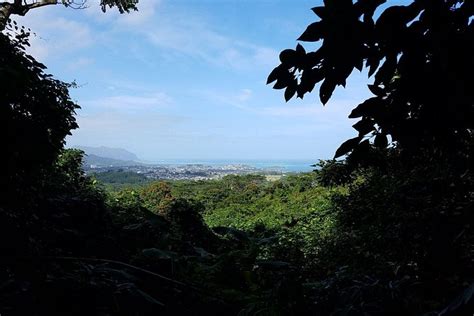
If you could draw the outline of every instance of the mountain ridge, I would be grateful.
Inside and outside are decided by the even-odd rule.
[[[86,155],[91,156],[91,155],[115,160],[128,161],[138,161],[140,160],[137,155],[125,149],[121,148],[117,148],[102,146],[97,147],[77,145],[72,147],[85,151]]]

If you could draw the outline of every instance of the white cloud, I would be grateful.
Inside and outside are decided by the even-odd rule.
[[[166,94],[161,92],[141,96],[125,95],[120,95],[96,99],[82,102],[84,108],[90,109],[94,108],[96,110],[117,110],[121,112],[140,112],[143,110],[149,111],[154,110],[161,109],[172,104],[173,102],[172,98]]]
[[[80,145],[97,146],[105,145],[109,146],[126,148],[131,150],[145,158],[147,153],[156,151],[155,143],[168,143],[172,146],[174,140],[178,137],[189,139],[189,135],[182,135],[182,127],[184,123],[188,122],[189,118],[182,116],[151,112],[130,113],[126,114],[115,111],[104,111],[99,113],[87,115],[81,113],[76,117],[80,128],[73,131],[71,136],[67,137],[67,142],[68,146]]]
[[[157,9],[161,2],[160,0],[147,0],[145,1],[140,1],[138,7],[138,11],[133,11],[128,14],[122,15],[118,21],[121,23],[129,25],[137,25],[139,26],[149,22],[154,16]]]
[[[76,59],[71,61],[68,65],[67,68],[69,71],[74,71],[80,69],[82,69],[91,65],[94,64],[95,60],[93,58],[85,57],[80,57]]]
[[[252,90],[248,89],[243,89],[239,95],[237,95],[237,99],[242,102],[245,102],[249,100],[252,96]]]
[[[115,35],[126,32],[133,36],[141,37],[156,47],[163,49],[169,55],[186,55],[213,65],[242,71],[253,70],[255,67],[269,69],[278,62],[278,51],[272,48],[259,45],[243,40],[226,36],[214,29],[201,17],[197,17],[186,11],[176,13],[163,9],[162,0],[150,0],[140,1],[138,6],[139,11],[120,15],[116,9],[110,9],[105,15],[100,9],[98,0],[89,1],[89,8],[71,14],[71,9],[67,9],[60,5],[36,9],[31,11],[24,17],[15,17],[19,23],[31,28],[38,35],[32,37],[29,52],[39,60],[47,62],[49,58],[69,55],[81,49],[88,48],[99,42],[103,44],[114,41]],[[133,45],[127,47],[133,55],[139,57],[134,49]],[[92,30],[88,23],[101,25]],[[61,16],[74,16],[73,20]]]
[[[314,119],[322,123],[343,122],[347,122],[347,117],[354,105],[353,103],[347,100],[331,100],[325,107],[319,102],[315,102],[311,104],[294,105],[299,102],[299,99],[281,106],[270,106],[262,107],[258,109],[259,114],[266,116],[280,117],[285,118],[303,118]]]
[[[317,115],[322,114],[322,108],[315,104],[314,105],[304,106],[292,106],[288,105],[284,106],[266,107],[261,110],[262,114],[271,116],[288,117],[305,117]]]
[[[184,22],[174,21],[171,23],[163,22],[151,29],[143,29],[142,31],[154,45],[163,48],[172,50],[181,54],[200,59],[208,63],[238,70],[248,70],[257,67],[263,67],[267,68],[274,65],[277,61],[278,53],[275,49],[252,44],[247,42],[224,36],[214,31],[201,22],[192,20]]]
[[[155,46],[165,50],[172,54],[186,55],[214,65],[240,70],[247,70],[262,67],[268,68],[275,65],[278,59],[278,51],[269,47],[254,44],[240,39],[229,37],[215,30],[202,19],[187,12],[172,13],[167,10],[162,10],[161,1],[147,1],[139,4],[139,12],[135,12],[118,17],[115,22],[112,32],[134,32]]]
[[[253,91],[249,89],[243,89],[239,91],[224,92],[220,91],[209,90],[205,90],[193,91],[193,93],[210,101],[215,104],[224,105],[228,105],[242,110],[255,112],[253,108],[249,106],[249,103],[253,97]]]
[[[24,17],[14,16],[15,20],[21,25],[31,28],[34,35],[30,38],[31,47],[27,48],[29,53],[40,61],[46,61],[50,58],[56,58],[59,56],[65,56],[73,53],[79,50],[89,47],[95,43],[94,33],[87,24],[57,16],[58,10],[66,10],[61,6],[49,7],[39,8],[31,11]]]

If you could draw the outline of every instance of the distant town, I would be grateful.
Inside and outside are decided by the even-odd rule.
[[[281,167],[261,167],[259,168],[245,164],[237,163],[222,163],[218,164],[196,163],[185,163],[175,164],[171,163],[155,164],[140,162],[136,155],[123,149],[103,147],[84,147],[78,147],[85,152],[83,164],[83,168],[86,174],[100,174],[104,177],[113,174],[114,179],[118,177],[118,174],[127,175],[137,175],[133,177],[137,179],[162,180],[203,180],[218,179],[228,175],[260,174],[268,177],[277,179],[286,172]]]
[[[84,166],[85,172],[89,174],[93,173],[116,172],[130,172],[142,175],[148,179],[159,180],[203,180],[218,179],[227,175],[260,174],[277,178],[283,174],[282,170],[270,168],[262,169],[240,164],[216,165],[193,164],[173,165],[143,165],[107,166],[100,166],[94,165]]]

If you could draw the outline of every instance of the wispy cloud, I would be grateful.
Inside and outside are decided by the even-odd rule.
[[[134,95],[119,95],[83,101],[84,108],[98,110],[118,110],[122,112],[138,112],[158,110],[171,105],[173,103],[173,99],[165,93],[158,92],[153,94],[136,96]]]
[[[204,18],[195,16],[190,12],[184,11],[177,13],[163,9],[162,1],[147,1],[139,4],[139,11],[116,18],[113,32],[133,31],[156,47],[165,50],[170,54],[185,55],[212,65],[224,67],[236,70],[247,70],[262,67],[268,68],[276,63],[278,56],[277,50],[240,39],[227,36],[216,30],[206,22]]]
[[[94,33],[88,25],[74,20],[70,20],[62,17],[54,16],[54,14],[59,8],[50,8],[46,7],[44,8],[36,9],[30,12],[24,17],[15,16],[15,20],[21,24],[32,29],[34,34],[30,39],[31,46],[27,51],[39,60],[46,61],[51,58],[56,58],[59,56],[64,56],[71,55],[79,50],[87,48],[95,44],[95,38]]]
[[[166,114],[154,112],[139,112],[123,115],[123,113],[112,111],[104,112],[93,114],[81,114],[77,116],[78,123],[80,128],[73,131],[73,135],[67,138],[68,146],[81,145],[97,146],[104,145],[126,148],[131,150],[143,157],[147,157],[147,153],[159,151],[159,146],[166,144],[172,145],[174,140],[178,138],[189,139],[189,135],[183,135],[182,129],[190,119],[184,116]]]
[[[299,100],[283,105],[269,106],[259,107],[256,112],[262,116],[303,121],[309,121],[318,126],[318,129],[324,128],[329,130],[333,129],[337,126],[350,126],[350,122],[347,118],[353,105],[354,104],[347,100],[331,100],[326,106],[322,106],[318,101],[310,104]]]
[[[249,104],[253,97],[253,90],[245,88],[240,90],[232,91],[226,91],[226,92],[211,90],[206,90],[192,91],[196,95],[210,101],[212,104],[223,105],[229,105],[236,108],[247,111],[255,111]]]
[[[213,104],[222,105],[227,105],[258,116],[281,118],[302,119],[332,122],[345,121],[351,109],[354,105],[354,101],[342,99],[330,100],[326,107],[318,101],[309,104],[307,100],[294,99],[287,103],[279,99],[281,97],[276,98],[274,104],[268,101],[268,95],[256,92],[250,89],[243,89],[233,91],[208,90],[204,91],[194,91],[195,94],[208,100]]]
[[[72,61],[67,65],[67,69],[70,71],[74,71],[77,70],[82,69],[89,66],[94,64],[95,60],[93,58],[85,57],[80,57]]]
[[[213,30],[200,21],[190,20],[189,21],[168,23],[163,21],[153,29],[146,29],[142,30],[146,37],[156,46],[166,49],[198,59],[213,65],[226,67],[236,70],[248,70],[256,67],[263,68],[267,68],[275,64],[277,60],[278,52],[272,48],[256,45],[248,42],[225,36]]]

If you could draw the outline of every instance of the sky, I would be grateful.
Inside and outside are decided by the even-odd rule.
[[[290,159],[313,160],[331,158],[337,148],[344,140],[356,136],[356,131],[350,127],[356,122],[347,118],[352,108],[369,96],[367,74],[354,71],[345,89],[339,86],[326,107],[321,104],[316,93],[285,103],[282,90],[275,90],[266,84],[266,77],[277,64],[280,50],[296,47],[296,39],[316,17],[310,9],[322,1],[287,0],[139,0],[139,12],[121,15],[113,10],[102,13],[96,1],[89,1],[88,9],[78,10],[57,6],[38,8],[15,20],[35,31],[29,52],[48,67],[48,72],[66,82],[75,81],[79,87],[71,90],[72,97],[81,107],[76,116],[80,127],[67,138],[67,146],[103,146],[125,148],[147,162],[167,159],[249,159],[272,160]]]

